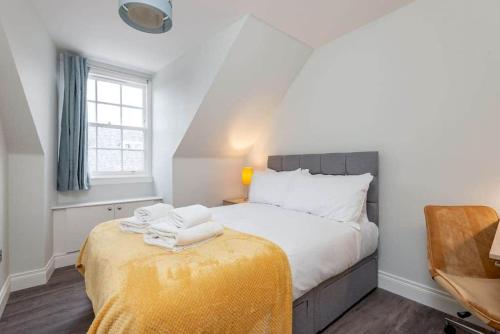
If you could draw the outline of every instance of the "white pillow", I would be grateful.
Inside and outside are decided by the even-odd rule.
[[[363,208],[360,216],[357,222],[360,223],[368,223],[369,221],[369,219],[367,213],[367,206],[366,197],[363,206]]]
[[[255,171],[252,177],[252,180],[249,191],[249,202],[260,203],[282,206],[286,194],[289,190],[291,183],[291,181],[295,176],[303,174],[309,174],[308,170],[298,169],[294,171],[277,172],[273,170],[259,171]]]
[[[288,191],[283,203],[283,207],[287,209],[295,210],[309,213],[341,222],[357,222],[361,217],[366,200],[367,193],[369,185],[374,177],[370,174],[341,176],[333,175],[319,175],[299,175],[293,179],[291,186]]]

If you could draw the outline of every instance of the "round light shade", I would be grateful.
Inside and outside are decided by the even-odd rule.
[[[121,18],[130,26],[138,30],[149,33],[163,33],[169,31],[172,27],[172,6],[171,1],[167,0],[119,0],[119,13]]]
[[[244,167],[242,170],[241,177],[242,175],[242,184],[245,185],[250,185],[251,183],[252,178],[253,174],[253,168],[251,167]]]

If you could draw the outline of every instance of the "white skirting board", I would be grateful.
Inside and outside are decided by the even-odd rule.
[[[48,280],[51,276],[55,268],[54,263],[54,257],[51,257],[47,264],[42,268],[24,272],[12,274],[9,277],[10,281],[10,285],[11,291],[16,291],[40,285],[46,284]]]
[[[399,276],[382,271],[379,271],[378,281],[379,279],[378,287],[422,304],[451,315],[456,316],[457,312],[466,310],[453,298],[447,292],[424,285]],[[486,328],[485,324],[475,317],[473,316],[466,319],[467,321]]]
[[[79,255],[79,251],[76,252],[61,254],[54,255],[55,263],[55,269],[68,266],[74,266]]]
[[[54,257],[51,257],[47,264],[43,268],[9,275],[1,288],[0,293],[0,318],[2,315],[4,310],[11,292],[46,284],[53,273],[55,269],[55,264]]]

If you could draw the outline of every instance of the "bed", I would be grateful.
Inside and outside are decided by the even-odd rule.
[[[256,332],[288,333],[293,328],[293,333],[315,333],[320,331],[377,286],[378,204],[378,154],[374,152],[311,155],[271,156],[268,160],[268,167],[277,171],[291,171],[299,168],[308,169],[312,174],[351,175],[371,173],[373,177],[367,195],[366,210],[369,221],[362,224],[341,223],[309,214],[264,204],[248,203],[212,209],[213,218],[227,227],[223,235],[201,245],[172,255],[161,248],[144,244],[141,234],[130,234],[121,232],[116,221],[101,224],[92,231],[83,246],[76,266],[85,277],[87,293],[92,302],[96,317],[89,331],[93,333],[116,332],[150,333],[152,328],[164,332],[187,332],[190,328],[196,331],[221,332]]]
[[[377,249],[370,254],[366,256],[354,265],[336,275],[324,280],[305,294],[294,300],[293,307],[293,333],[316,333],[322,330],[370,292],[378,286],[378,262]],[[270,156],[267,163],[268,168],[278,171],[290,171],[299,168],[308,169],[313,174],[342,175],[358,175],[370,172],[374,177],[368,192],[366,207],[369,220],[378,226],[379,217],[378,202],[378,195],[379,191],[378,184],[379,171],[378,152],[356,152],[352,153],[342,153]]]
[[[378,240],[378,227],[373,223],[369,222],[358,224],[350,224],[334,222],[330,220],[306,213],[284,209],[273,205],[254,203],[244,203],[235,205],[213,208],[212,213],[214,220],[231,229],[257,236],[271,241],[280,247],[287,256],[292,275],[292,287],[294,301],[298,299],[325,280],[343,272],[376,251]]]

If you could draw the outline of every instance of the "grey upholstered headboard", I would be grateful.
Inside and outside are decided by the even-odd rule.
[[[308,169],[311,174],[342,175],[358,175],[367,173],[371,173],[374,177],[369,189],[367,199],[367,212],[369,220],[378,225],[379,221],[378,197],[378,171],[379,165],[378,156],[378,152],[354,152],[352,153],[309,154],[303,155],[294,155],[272,156],[268,156],[268,168],[278,171],[286,171],[295,170],[299,168]]]

